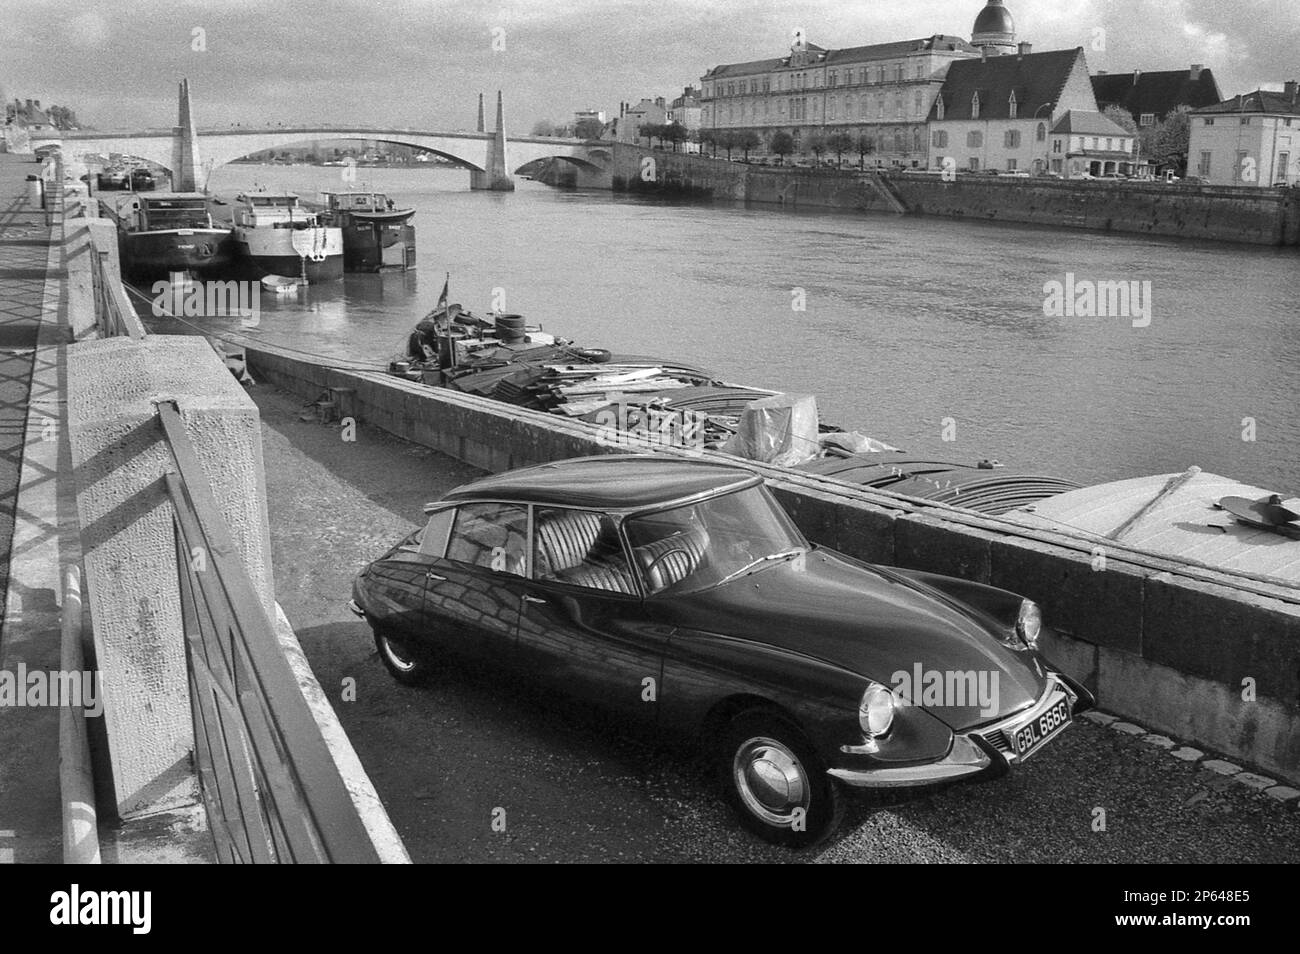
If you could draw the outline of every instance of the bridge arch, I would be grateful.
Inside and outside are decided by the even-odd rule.
[[[214,169],[256,152],[303,145],[324,140],[368,141],[406,146],[447,159],[470,171],[484,171],[487,152],[482,139],[476,136],[468,138],[360,130],[315,130],[255,131],[241,134],[240,130],[203,133],[199,135],[199,146],[204,166]]]

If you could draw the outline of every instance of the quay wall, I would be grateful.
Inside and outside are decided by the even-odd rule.
[[[692,196],[813,208],[923,215],[1277,246],[1300,246],[1300,190],[1016,178],[961,175],[950,183],[935,175],[761,166],[618,143],[610,145],[608,167],[600,172],[560,162],[541,181],[562,182],[579,187],[671,196]]]
[[[1043,638],[1048,656],[1096,692],[1102,707],[1194,745],[1226,754],[1292,781],[1300,778],[1300,593],[1295,588],[1244,585],[1240,579],[1115,546],[1099,569],[1091,539],[1019,526],[1007,521],[786,469],[744,462],[761,473],[809,539],[867,561],[953,575],[1010,589],[1038,601],[1054,631]],[[355,419],[492,472],[578,456],[639,450],[682,455],[691,452],[611,440],[591,425],[448,390],[435,389],[380,373],[334,369],[267,345],[248,345],[247,361],[252,375],[312,401],[340,388],[338,406]]]

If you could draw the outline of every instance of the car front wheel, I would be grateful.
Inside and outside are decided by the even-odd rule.
[[[374,638],[380,659],[392,677],[402,684],[414,686],[423,684],[429,676],[429,664],[420,658],[402,643],[395,640],[385,629],[375,629]]]
[[[741,714],[731,723],[722,752],[721,765],[725,794],[746,828],[773,843],[800,848],[815,844],[833,832],[843,815],[844,795],[837,782],[826,774],[824,765],[801,732],[781,716],[758,710]]]

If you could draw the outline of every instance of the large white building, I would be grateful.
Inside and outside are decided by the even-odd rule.
[[[989,0],[976,19],[970,41],[955,35],[937,34],[916,39],[828,50],[797,34],[788,56],[712,67],[701,79],[701,132],[756,131],[766,145],[778,130],[791,134],[798,149],[812,137],[846,134],[855,141],[867,141],[873,165],[913,167],[929,164],[928,117],[951,66],[959,62],[997,57],[1016,51],[1014,21],[1001,0]]]
[[[1300,111],[1296,81],[1289,81],[1282,92],[1260,90],[1192,111],[1190,117],[1190,138],[1187,175],[1201,177],[1211,184],[1265,187],[1300,184]]]

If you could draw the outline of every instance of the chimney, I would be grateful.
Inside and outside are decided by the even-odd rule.
[[[664,96],[657,96],[654,101],[655,105],[662,108],[666,105]]]
[[[981,58],[982,62],[987,62],[988,58],[988,46],[981,46]]]
[[[1032,53],[1032,44],[1028,42],[1021,42],[1018,46],[1019,56],[1023,57]]]
[[[1203,68],[1203,64],[1192,64],[1190,68],[1190,79],[1193,81],[1199,81]]]
[[[26,101],[26,108],[29,110],[33,108],[33,100],[29,98]]]

